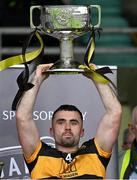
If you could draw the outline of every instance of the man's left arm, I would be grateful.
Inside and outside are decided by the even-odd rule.
[[[106,111],[97,129],[97,133],[96,134],[95,139],[97,143],[104,151],[111,152],[114,144],[118,138],[121,121],[122,109],[121,105],[118,100],[115,94],[111,88],[107,84],[103,84],[94,82],[95,85],[99,93],[103,103]]]

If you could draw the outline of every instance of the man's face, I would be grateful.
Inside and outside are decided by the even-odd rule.
[[[56,146],[69,147],[78,147],[79,142],[81,135],[82,137],[84,132],[83,127],[83,123],[79,114],[77,111],[58,111],[55,115],[53,121],[51,131],[51,133],[54,137],[56,144]]]

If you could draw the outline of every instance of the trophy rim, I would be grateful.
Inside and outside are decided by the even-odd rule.
[[[91,5],[40,5],[40,7],[45,7],[43,8],[48,7],[67,7],[65,8],[72,7],[83,7],[87,8]],[[35,5],[34,4],[34,6],[35,6]]]
[[[65,68],[67,69],[61,68],[63,69],[50,69],[46,71],[46,73],[51,74],[77,74],[84,73],[84,70],[83,69],[69,68]]]

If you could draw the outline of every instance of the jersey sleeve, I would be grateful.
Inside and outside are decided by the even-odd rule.
[[[30,163],[35,160],[42,146],[42,142],[40,141],[32,155],[30,157],[26,157],[24,156],[25,159],[27,163]]]
[[[112,154],[112,152],[107,152],[100,148],[100,147],[96,141],[94,137],[94,142],[100,156],[107,158],[109,158]]]

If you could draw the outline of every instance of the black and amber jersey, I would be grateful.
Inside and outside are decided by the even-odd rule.
[[[105,179],[106,169],[110,159],[111,153],[104,152],[98,145],[94,139],[91,139],[91,140],[84,142],[77,152],[73,153],[64,153],[56,149],[49,146],[43,142],[41,140],[40,142],[34,153],[29,158],[25,159],[29,170],[30,172],[31,178],[36,179],[42,179],[40,178],[47,179],[54,179],[59,178],[59,179],[63,178],[64,179],[68,178],[85,179]]]

